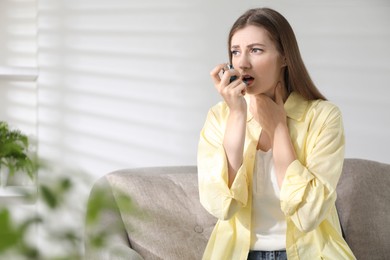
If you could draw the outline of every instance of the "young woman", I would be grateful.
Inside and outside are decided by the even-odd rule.
[[[344,157],[344,137],[341,113],[337,107],[326,100],[313,84],[301,58],[293,30],[287,21],[280,13],[268,8],[247,10],[234,24],[228,37],[229,57],[234,69],[227,69],[225,64],[218,65],[210,72],[213,82],[224,101],[211,108],[200,136],[198,155],[199,192],[202,205],[212,214],[219,219],[211,235],[203,258],[215,260],[262,259],[356,259],[343,238],[335,206],[336,196],[336,186],[341,173]],[[231,81],[231,76],[237,76],[236,80]]]

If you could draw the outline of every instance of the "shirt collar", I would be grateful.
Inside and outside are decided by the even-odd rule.
[[[307,109],[309,103],[308,100],[304,99],[301,95],[296,92],[292,92],[289,96],[284,105],[285,110],[288,117],[295,120],[301,120],[305,113]]]
[[[308,101],[304,99],[301,95],[295,92],[292,92],[289,96],[284,104],[284,106],[286,113],[287,117],[288,117],[295,120],[300,120],[303,116],[304,115],[308,105]],[[248,122],[253,119],[253,115],[250,111],[249,107],[250,103],[250,99],[249,95],[245,95],[245,97],[247,104],[247,120]]]

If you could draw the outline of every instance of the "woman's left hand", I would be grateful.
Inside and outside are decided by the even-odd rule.
[[[287,116],[284,108],[283,93],[284,93],[282,84],[278,83],[275,89],[275,101],[271,98],[263,94],[254,97],[255,102],[251,102],[250,108],[252,113],[272,142],[273,156],[278,183],[281,189],[283,182],[288,166],[297,158],[295,152],[294,147],[291,141],[287,124]]]
[[[287,118],[284,108],[283,93],[282,85],[279,81],[275,89],[275,101],[266,95],[262,94],[254,96],[255,102],[250,102],[250,112],[254,115],[255,119],[261,126],[271,139],[273,141],[274,133],[278,126],[285,126],[287,123],[286,117]]]

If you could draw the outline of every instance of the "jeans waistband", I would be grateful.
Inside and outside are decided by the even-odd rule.
[[[250,251],[248,255],[248,260],[286,260],[287,258],[286,251],[284,250],[279,250],[275,251]]]

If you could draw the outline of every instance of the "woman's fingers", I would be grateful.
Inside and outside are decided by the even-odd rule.
[[[242,96],[245,92],[246,88],[246,84],[243,82],[239,80],[236,80],[234,81],[225,87],[220,89],[220,92],[222,96],[233,96],[231,97],[238,96]]]
[[[215,67],[210,73],[210,75],[214,83],[214,85],[215,85],[219,84],[221,80],[220,73],[226,65],[225,63],[221,64],[220,64]]]
[[[229,85],[230,83],[237,82],[242,82],[241,80],[237,80],[240,78],[240,75],[238,71],[234,69],[229,69],[225,71],[222,78],[222,81],[224,85]],[[236,77],[237,78],[232,81],[231,80],[232,77]]]
[[[228,68],[226,63],[224,63],[216,66],[210,73],[210,75],[213,81],[214,85],[223,84],[221,85],[226,86],[230,84],[230,78],[234,76],[238,77],[239,79],[240,75],[238,71],[234,69],[230,69]]]
[[[214,83],[215,87],[228,105],[230,109],[234,109],[245,110],[246,108],[245,100],[243,100],[243,96],[246,91],[246,85],[240,78],[239,72],[233,69],[229,69],[226,64],[219,64],[209,73]],[[230,83],[230,78],[233,76],[237,76],[239,78],[231,82]]]

